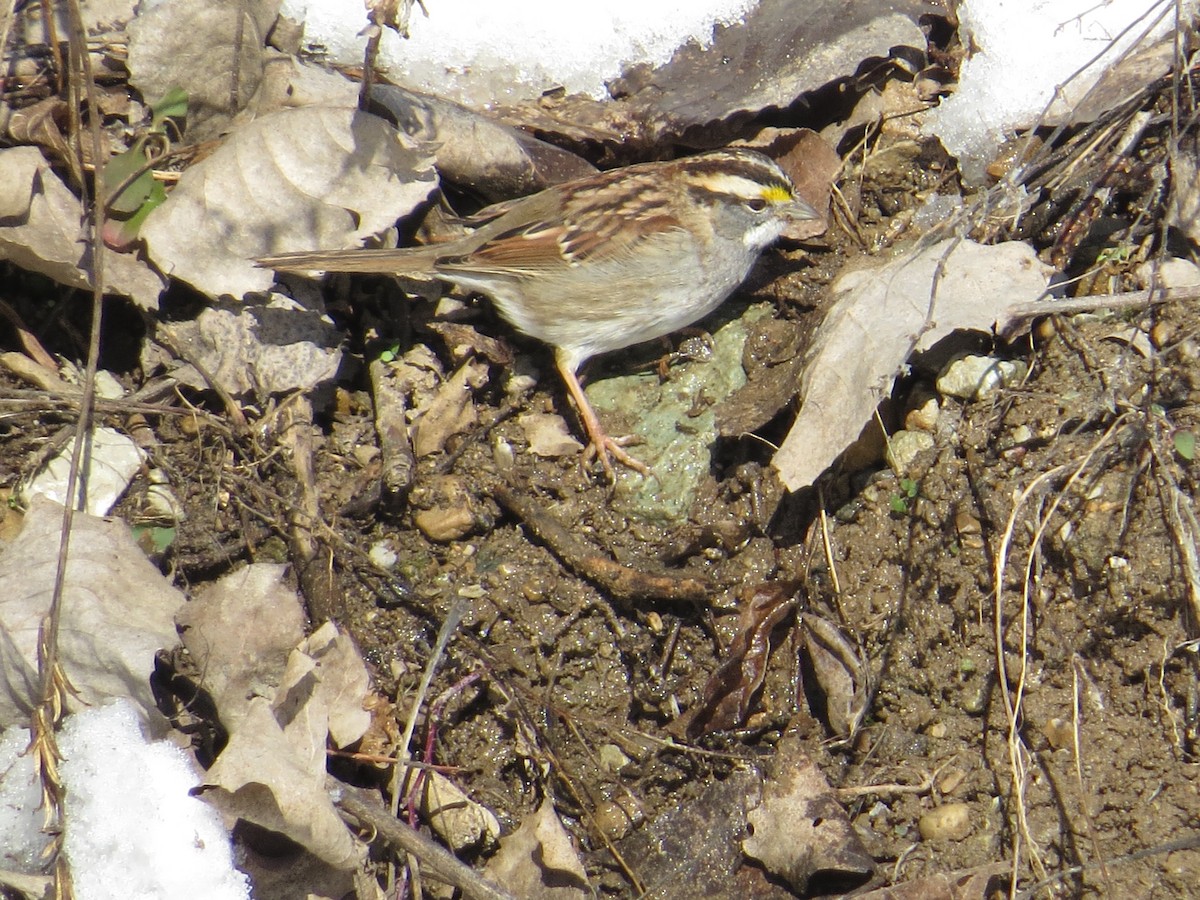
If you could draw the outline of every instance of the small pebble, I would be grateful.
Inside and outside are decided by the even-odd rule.
[[[955,524],[960,545],[965,548],[974,549],[981,549],[984,545],[981,522],[973,513],[966,509],[959,509],[955,515]]]
[[[472,532],[476,523],[475,518],[467,508],[438,508],[418,511],[413,514],[414,525],[430,540],[441,544],[463,538]]]
[[[631,763],[630,758],[624,753],[620,747],[612,743],[606,743],[599,748],[599,758],[602,768],[609,774],[616,774]]]
[[[939,403],[936,397],[929,397],[906,414],[904,422],[906,430],[931,432],[935,430],[940,409]]]
[[[1188,260],[1180,258],[1172,258],[1159,261],[1149,261],[1139,266],[1136,273],[1141,286],[1148,289],[1152,286],[1171,288],[1181,288],[1194,286],[1200,284],[1200,268]]]
[[[493,459],[498,469],[506,472],[515,469],[515,452],[511,444],[507,441],[497,436],[492,443]]]
[[[1169,323],[1158,321],[1151,327],[1149,335],[1151,342],[1156,349],[1161,349],[1171,343],[1175,336],[1175,330]]]
[[[1042,729],[1051,747],[1056,750],[1072,747],[1074,740],[1074,732],[1071,722],[1064,719],[1055,717],[1049,720]]]
[[[938,840],[961,841],[971,833],[971,810],[967,803],[955,802],[942,805],[922,815],[918,823],[918,829],[923,840]]]
[[[922,452],[931,449],[935,446],[934,436],[924,431],[911,431],[903,430],[895,433],[888,442],[886,453],[886,458],[889,465],[898,475],[904,475],[910,472],[915,460]]]
[[[368,556],[373,564],[383,569],[390,570],[398,563],[398,556],[389,541],[379,541],[372,545],[368,552]]]
[[[965,783],[967,775],[965,771],[955,768],[950,768],[942,773],[938,781],[938,790],[943,794],[952,794]]]
[[[639,825],[644,819],[644,814],[629,800],[625,806],[613,800],[601,800],[597,805],[593,814],[596,826],[611,840],[618,840],[629,834],[635,826]]]
[[[467,488],[464,481],[456,476],[441,475],[415,487],[410,497],[411,502],[416,509],[413,514],[413,522],[426,537],[435,542],[444,543],[461,539],[474,532],[490,528],[492,523],[486,508],[476,500]]]
[[[967,355],[951,362],[937,379],[936,388],[944,395],[966,400],[985,399],[995,394],[1003,388],[1019,383],[1028,372],[1028,365],[1021,360],[1009,361],[986,356]]]

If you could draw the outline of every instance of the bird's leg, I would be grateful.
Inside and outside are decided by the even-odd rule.
[[[670,336],[663,336],[658,339],[664,349],[664,354],[657,360],[657,372],[660,383],[665,383],[668,379],[670,366],[679,359],[706,359],[712,356],[714,344],[711,334],[704,329],[690,324],[675,332],[687,338],[676,345]],[[704,341],[703,353],[689,352],[688,347],[696,339]]]
[[[651,475],[649,467],[626,452],[622,446],[622,439],[608,436],[604,430],[593,408],[587,399],[571,362],[561,353],[556,353],[555,357],[558,370],[575,404],[578,414],[590,441],[590,449],[596,453],[610,482],[615,482],[615,475],[610,459],[610,455],[624,465],[644,475]]]

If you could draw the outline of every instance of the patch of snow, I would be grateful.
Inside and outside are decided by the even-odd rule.
[[[1079,98],[1120,55],[1150,29],[1149,40],[1164,35],[1174,27],[1174,0],[964,0],[958,10],[962,42],[978,51],[962,63],[957,90],[926,117],[925,133],[937,135],[950,153],[958,157],[965,176],[973,183],[982,182],[983,170],[1008,130],[1031,126],[1055,94],[1077,70],[1085,70],[1065,88],[1071,97]]]
[[[693,39],[703,46],[711,44],[714,26],[740,22],[758,0],[607,0],[601,3],[578,3],[559,0],[427,0],[428,18],[414,6],[407,41],[387,30],[381,43],[381,63],[409,85],[476,105],[514,102],[559,87],[598,98],[606,96],[605,83],[618,76],[626,65],[642,62],[655,66],[667,62],[678,47]],[[365,13],[350,13],[361,5],[340,0],[284,0],[280,15],[305,23],[304,46],[319,51],[330,64],[361,65],[363,58]]]

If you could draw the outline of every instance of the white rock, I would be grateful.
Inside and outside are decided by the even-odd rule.
[[[966,400],[985,399],[994,395],[1002,389],[1020,382],[1028,371],[1028,365],[1022,361],[1009,361],[986,356],[967,355],[950,362],[936,381],[937,390],[944,395]]]
[[[927,432],[902,430],[896,433],[889,439],[886,454],[886,458],[889,465],[898,475],[904,475],[908,473],[916,457],[921,453],[934,447],[935,443],[934,437]]]

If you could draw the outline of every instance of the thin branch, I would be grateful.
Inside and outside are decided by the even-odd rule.
[[[456,858],[440,845],[397,819],[374,796],[369,803],[366,798],[370,796],[367,792],[333,781],[336,803],[342,810],[376,831],[379,837],[395,849],[418,858],[426,869],[463,892],[470,900],[516,900],[511,894],[486,879]]]

